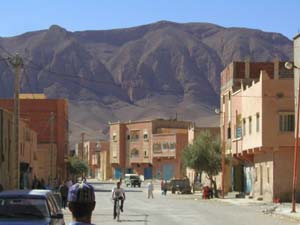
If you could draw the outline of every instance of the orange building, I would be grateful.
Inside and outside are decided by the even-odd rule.
[[[23,96],[23,98],[21,94],[20,99],[20,116],[26,120],[30,128],[37,132],[37,138],[38,146],[44,147],[51,149],[51,143],[54,145],[52,150],[55,154],[57,148],[57,156],[53,161],[52,168],[55,168],[52,174],[53,177],[64,178],[66,175],[64,158],[68,155],[68,149],[69,145],[68,136],[69,136],[68,132],[69,128],[68,123],[68,105],[67,100],[63,99],[46,99],[44,96],[42,99],[41,95],[31,95],[33,99],[30,99],[28,95]],[[10,111],[13,111],[14,105],[13,99],[0,99],[0,107],[4,108]],[[49,162],[51,157],[47,154],[40,154],[41,157],[40,162],[45,165]],[[51,126],[53,126],[53,129],[51,133]],[[51,155],[52,155],[51,150],[49,150]]]
[[[272,201],[274,198],[278,198],[282,201],[289,201],[291,198],[292,182],[292,167],[294,136],[294,109],[293,86],[293,71],[286,70],[283,62],[255,63],[251,62],[237,62],[229,65],[222,73],[221,104],[221,126],[226,132],[220,136],[224,137],[226,154],[232,156],[231,164],[226,167],[225,172],[225,190],[243,192],[257,198],[261,198]],[[242,67],[245,69],[236,69]]]
[[[144,176],[145,179],[156,178],[170,179],[174,177],[180,177],[184,176],[184,172],[182,168],[181,159],[181,153],[183,149],[188,143],[188,127],[193,123],[185,121],[154,119],[156,120],[129,122],[127,123],[110,123],[110,161],[112,165],[114,177],[118,178],[126,173],[131,173],[133,172]]]

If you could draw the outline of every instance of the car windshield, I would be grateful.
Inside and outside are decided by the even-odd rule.
[[[131,176],[130,179],[139,179],[139,177],[137,176]]]
[[[44,199],[39,199],[21,198],[17,197],[19,198],[0,198],[0,218],[42,218],[49,217],[49,212],[47,206],[46,200]]]

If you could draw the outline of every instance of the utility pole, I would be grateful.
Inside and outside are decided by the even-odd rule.
[[[82,145],[81,151],[82,149],[81,154],[81,159],[84,160],[84,148],[85,134],[84,132],[81,133],[81,137],[82,141],[81,139]]]
[[[51,113],[50,120],[50,184],[52,184],[53,180],[53,156],[54,152],[53,148],[54,140],[54,125],[55,115],[52,111]]]
[[[12,170],[13,175],[12,178],[11,187],[19,189],[20,187],[20,161],[19,157],[20,151],[19,131],[20,109],[19,104],[20,84],[20,77],[21,69],[23,66],[23,61],[21,57],[17,54],[13,57],[9,58],[10,65],[11,64],[14,68],[15,72],[14,91],[14,106],[13,127],[13,136],[14,138],[13,143],[12,162],[14,163],[12,167],[13,172]]]

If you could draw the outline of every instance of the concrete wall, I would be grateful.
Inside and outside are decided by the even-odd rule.
[[[259,197],[263,197],[264,200],[268,201],[272,201],[274,192],[273,191],[274,167],[274,163],[273,152],[268,152],[270,153],[264,153],[255,155],[254,158],[254,190],[253,197],[255,198]]]

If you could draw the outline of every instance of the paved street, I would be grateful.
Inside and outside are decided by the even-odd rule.
[[[158,185],[154,194],[155,199],[147,199],[146,187],[139,188],[126,188],[127,199],[125,203],[124,212],[121,216],[121,220],[122,224],[167,225],[181,225],[185,224],[194,225],[256,225],[262,224],[267,225],[288,225],[297,223],[285,218],[281,218],[277,216],[264,215],[261,211],[263,206],[238,206],[214,200],[201,200],[199,196],[187,195],[173,195],[168,193],[166,197],[160,195]],[[93,214],[92,222],[95,224],[117,224],[118,222],[113,220],[112,213],[113,205],[111,199],[111,194],[112,184],[105,184],[95,183],[94,186],[96,190],[96,209]],[[70,222],[71,219],[70,214],[66,209],[66,222]]]

